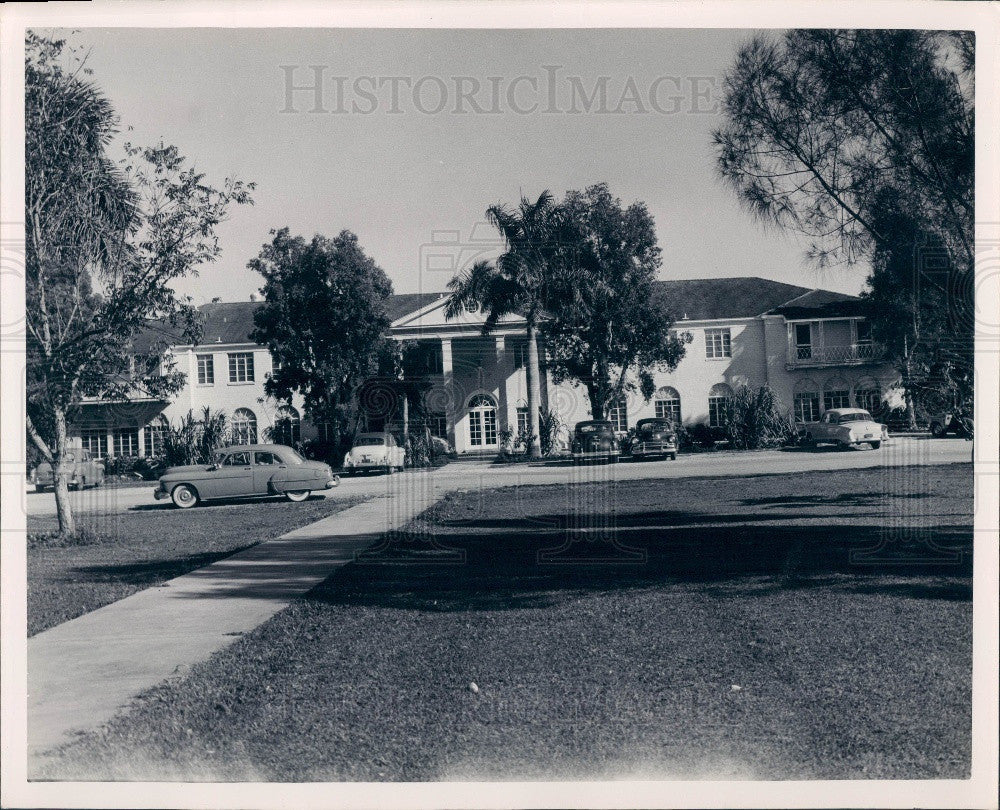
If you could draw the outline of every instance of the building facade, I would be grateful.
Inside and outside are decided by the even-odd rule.
[[[898,373],[883,360],[856,298],[752,277],[658,282],[657,295],[675,316],[674,329],[692,336],[684,358],[673,372],[656,374],[656,394],[647,403],[637,393],[621,402],[606,415],[623,431],[644,417],[669,417],[688,426],[698,423],[718,426],[728,398],[739,385],[771,386],[783,407],[802,422],[817,420],[826,409],[856,405],[874,410],[897,397]],[[298,399],[283,407],[264,396],[264,381],[274,366],[268,350],[249,340],[256,302],[208,304],[201,309],[205,329],[200,346],[172,345],[169,355],[188,381],[171,401],[139,401],[123,406],[93,403],[75,428],[94,455],[154,455],[165,424],[177,422],[190,411],[196,416],[206,407],[227,412],[235,440],[256,442],[266,436],[285,443],[324,436],[324,426],[308,423]],[[527,339],[524,319],[509,316],[487,336],[482,336],[483,313],[469,311],[454,319],[445,318],[446,293],[396,295],[389,300],[391,337],[417,347],[417,361],[403,372],[422,383],[428,425],[460,454],[497,451],[505,428],[516,434],[527,423],[526,380]],[[540,352],[541,407],[555,413],[567,432],[577,422],[591,417],[584,387],[553,383],[544,366],[544,352]],[[373,413],[361,402],[360,428],[406,424],[406,408],[399,402]]]

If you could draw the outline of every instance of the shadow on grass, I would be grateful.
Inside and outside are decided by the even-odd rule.
[[[227,506],[287,502],[283,496],[268,495],[270,496],[259,496],[208,500],[199,502],[193,509],[199,510]],[[151,504],[140,504],[130,507],[125,511],[132,512],[157,511],[166,509],[180,513],[184,511],[175,506],[168,498]],[[320,494],[311,494],[308,498],[299,503],[313,502],[325,499]]]
[[[238,548],[219,552],[209,552],[159,560],[145,560],[140,562],[112,565],[101,565],[81,566],[73,569],[71,578],[75,581],[85,578],[91,582],[118,582],[136,585],[145,585],[171,579],[215,562],[251,547],[257,544],[248,544]]]
[[[526,528],[503,532],[460,532],[435,537],[437,544],[462,553],[450,559],[428,548],[427,537],[408,541],[404,537],[338,571],[309,594],[310,599],[338,605],[359,605],[428,611],[495,610],[545,607],[589,592],[623,590],[670,584],[697,583],[724,586],[727,593],[758,595],[791,589],[821,587],[849,573],[849,587],[862,594],[870,577],[870,593],[887,592],[873,579],[893,575],[906,579],[954,579],[971,575],[972,532],[964,527],[940,526],[897,543],[879,527],[845,526],[776,527],[720,525],[650,530],[640,525],[609,528],[607,532],[575,531],[564,518],[562,530],[539,531]],[[893,584],[899,595],[919,598],[970,599],[972,590],[966,585],[935,584]],[[663,515],[651,515],[648,519],[662,522]],[[763,588],[759,578],[768,577]]]

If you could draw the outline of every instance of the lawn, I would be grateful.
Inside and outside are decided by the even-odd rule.
[[[168,505],[156,505],[117,514],[82,513],[75,520],[96,541],[86,545],[62,545],[40,536],[57,529],[56,517],[28,517],[29,542],[27,566],[28,636],[210,563],[242,549],[313,522],[364,500],[330,500],[315,498],[303,503],[266,501],[215,503],[190,510],[179,511]]]
[[[449,496],[398,536],[337,572],[311,593],[184,676],[154,688],[113,722],[54,753],[43,770],[50,778],[258,780],[275,781],[585,778],[967,778],[970,752],[972,465],[743,478],[629,482],[612,489],[596,485],[530,487]]]

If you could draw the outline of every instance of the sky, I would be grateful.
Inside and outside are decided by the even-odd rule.
[[[454,271],[471,260],[496,255],[495,234],[483,221],[486,207],[550,191],[556,196],[604,180],[624,204],[643,200],[655,220],[665,279],[752,276],[852,293],[862,290],[866,268],[818,268],[805,259],[806,239],[755,222],[716,174],[711,133],[723,120],[718,108],[723,76],[749,32],[720,30],[118,29],[84,29],[69,36],[88,50],[92,78],[113,102],[129,140],[138,144],[173,143],[217,186],[229,175],[257,183],[254,207],[238,207],[218,230],[222,252],[218,261],[177,286],[197,302],[246,300],[258,293],[263,280],[245,266],[275,229],[288,226],[294,234],[332,236],[348,228],[392,280],[396,293],[442,290]]]

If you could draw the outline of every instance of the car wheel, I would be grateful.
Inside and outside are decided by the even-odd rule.
[[[881,446],[881,441],[873,441],[869,443],[872,450],[876,450],[880,448]]]
[[[284,493],[286,498],[290,501],[295,502],[301,502],[306,500],[309,496],[310,492],[308,490],[304,491],[287,491]]]
[[[946,435],[947,429],[944,425],[936,421],[931,424],[930,429],[931,433],[934,438],[942,438]]]
[[[677,459],[677,455],[676,453],[672,453],[671,455],[670,453],[670,459],[671,461],[675,461]]]
[[[806,432],[804,439],[804,445],[812,447],[816,447],[816,442],[811,433]]]
[[[191,508],[197,505],[199,501],[199,497],[196,490],[189,485],[182,484],[175,487],[171,493],[171,498],[174,504],[179,508],[184,509]]]
[[[395,467],[391,465],[387,465],[385,468],[385,471],[387,475],[392,475],[395,471]]]

